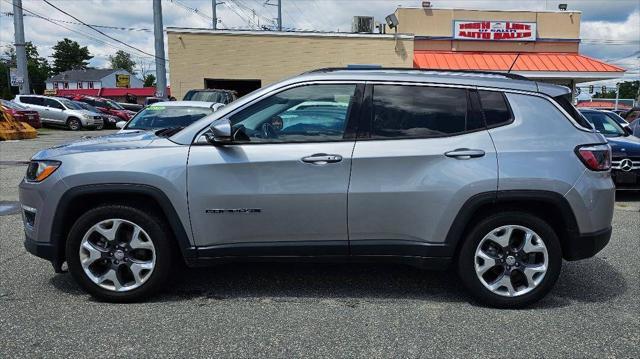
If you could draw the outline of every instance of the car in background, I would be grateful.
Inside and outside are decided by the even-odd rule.
[[[603,111],[587,109],[581,109],[580,112],[593,126],[598,131],[605,136],[612,150],[612,167],[611,165],[612,176],[617,190],[640,190],[640,138],[631,135],[633,130],[631,128],[625,129]]]
[[[132,118],[135,112],[124,109],[123,107],[114,101],[104,98],[89,96],[82,95],[78,95],[73,98],[73,100],[87,103],[90,105],[95,107],[105,113],[118,117],[120,120],[127,121]]]
[[[71,100],[64,98],[57,98],[39,95],[16,95],[14,101],[30,109],[38,112],[40,116],[40,120],[43,125],[47,125],[64,126],[71,130],[76,131],[85,128],[94,129],[99,126],[103,126],[102,116],[86,110],[77,105]]]
[[[144,101],[144,107],[154,104],[154,103],[170,101],[169,100],[168,98],[152,97],[146,97]]]
[[[640,121],[635,121],[632,123],[628,125],[629,129],[631,132],[633,136],[640,138]]]
[[[629,123],[622,117],[617,113],[613,111],[606,110],[602,110],[602,112],[615,121],[621,126],[624,127],[628,127],[629,125]]]
[[[640,119],[640,108],[636,107],[634,107],[626,113],[624,117],[625,119],[628,123],[632,123]]]
[[[37,129],[42,127],[40,119],[39,113],[15,102],[0,99],[0,105],[6,113],[10,114],[16,121],[24,122]]]
[[[231,90],[217,89],[194,89],[187,91],[183,98],[183,101],[200,101],[217,103],[228,104],[236,100],[237,96],[236,92]]]
[[[224,104],[196,101],[167,101],[165,102],[159,102],[146,107],[135,116],[128,122],[118,122],[117,126],[121,128],[120,133],[149,130],[172,129],[181,129],[225,106]]]
[[[109,119],[109,115],[105,114],[98,109],[86,103],[79,101],[73,101],[76,105],[84,109],[102,117],[103,121],[103,122],[102,126],[97,126],[96,129],[99,130],[103,129],[109,120],[113,121],[113,125],[115,128],[115,124],[117,121],[117,117]]]
[[[136,113],[140,111],[145,106],[135,103],[127,103],[117,102],[118,105],[129,111],[135,112]]]

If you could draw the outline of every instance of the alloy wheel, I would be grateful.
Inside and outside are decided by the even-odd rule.
[[[69,119],[68,125],[71,130],[75,131],[80,129],[81,125],[79,121],[75,119],[71,119],[70,121]]]
[[[86,232],[81,241],[79,252],[80,262],[85,274],[92,282],[105,289],[118,292],[130,291],[139,287],[149,279],[154,269],[156,261],[156,249],[151,239],[145,231],[135,223],[121,219],[107,219],[95,224]]]
[[[503,296],[512,297],[524,295],[538,286],[543,280],[549,265],[549,258],[547,248],[541,237],[531,229],[520,225],[505,225],[491,231],[481,240],[476,249],[474,259],[476,273],[482,284],[493,293]]]

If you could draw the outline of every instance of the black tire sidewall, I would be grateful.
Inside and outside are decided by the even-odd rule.
[[[100,300],[112,302],[135,302],[146,298],[161,289],[168,277],[171,265],[171,250],[169,232],[159,219],[136,208],[120,205],[105,205],[91,210],[79,217],[70,230],[66,245],[66,259],[70,273],[83,289],[96,298]],[[114,218],[128,220],[140,226],[149,236],[155,248],[156,262],[153,271],[147,281],[138,288],[124,292],[115,292],[100,287],[88,278],[81,265],[79,255],[79,247],[85,233],[94,225],[103,220]]]
[[[70,130],[75,131],[77,131],[81,129],[82,128],[82,124],[80,120],[75,118],[70,118],[67,122],[67,126]],[[71,123],[74,122],[74,121],[78,123],[78,127],[74,129],[73,127],[72,129]]]
[[[505,212],[496,214],[485,219],[476,224],[466,237],[458,257],[458,273],[462,281],[476,299],[487,305],[502,308],[521,308],[529,305],[541,299],[552,289],[560,274],[562,263],[562,255],[561,246],[557,235],[551,226],[543,220],[531,214],[519,212]],[[506,297],[493,293],[482,284],[476,274],[474,260],[476,248],[485,235],[495,229],[505,225],[520,225],[531,229],[538,234],[546,246],[548,255],[548,268],[541,283],[529,293],[515,297]]]

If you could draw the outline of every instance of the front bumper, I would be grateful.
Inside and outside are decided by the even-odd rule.
[[[640,169],[636,169],[627,171],[612,169],[612,178],[617,190],[640,190]]]
[[[562,244],[563,258],[569,261],[573,261],[588,258],[593,256],[599,252],[609,243],[613,229],[611,227],[592,233],[570,236],[564,240]]]

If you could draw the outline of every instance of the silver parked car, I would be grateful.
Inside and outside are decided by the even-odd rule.
[[[576,260],[596,255],[610,240],[615,191],[610,172],[611,150],[602,134],[597,134],[569,102],[570,89],[504,74],[381,69],[326,69],[307,73],[256,91],[183,128],[136,132],[86,139],[38,152],[32,159],[20,188],[27,251],[52,262],[57,272],[65,261],[76,281],[91,295],[105,301],[137,301],[161,289],[177,260],[193,266],[239,260],[394,261],[443,270],[453,265],[472,294],[481,302],[498,307],[521,307],[535,302],[551,290],[560,272],[563,259]]]
[[[84,127],[94,129],[103,126],[103,120],[100,115],[84,109],[76,104],[72,101],[64,98],[59,98],[37,95],[17,95],[13,101],[21,104],[30,109],[38,112],[43,125],[50,125],[63,126],[75,131]]]

